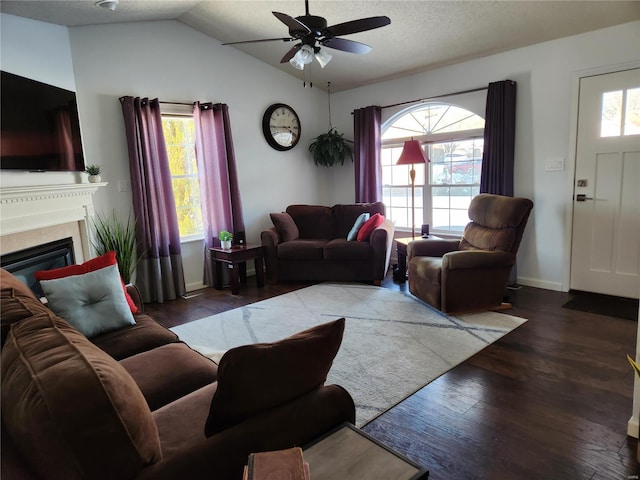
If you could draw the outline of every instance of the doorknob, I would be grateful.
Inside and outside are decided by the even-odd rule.
[[[588,197],[584,194],[580,194],[576,195],[576,201],[581,202],[583,202],[587,200],[593,200],[593,197]]]

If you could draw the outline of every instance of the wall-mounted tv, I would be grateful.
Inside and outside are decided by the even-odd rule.
[[[0,168],[5,169],[35,171],[83,171],[85,167],[75,92],[2,71],[0,81],[1,96],[0,101],[1,116],[0,121]]]

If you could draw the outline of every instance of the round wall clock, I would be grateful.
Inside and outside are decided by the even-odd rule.
[[[280,151],[284,151],[289,150],[296,146],[300,138],[301,130],[300,120],[296,112],[289,105],[278,103],[269,106],[264,113],[262,125],[263,129],[263,133],[268,144],[273,148]]]

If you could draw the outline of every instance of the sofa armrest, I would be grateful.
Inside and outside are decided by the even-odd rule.
[[[414,257],[418,256],[441,257],[450,252],[457,251],[459,244],[459,240],[455,239],[436,239],[431,238],[427,239],[418,239],[409,243],[407,249],[407,261]]]
[[[274,226],[268,229],[261,232],[261,242],[263,247],[270,247],[277,246],[281,241],[278,231]]]
[[[265,265],[267,281],[270,283],[277,283],[278,274],[277,271],[277,245],[281,243],[280,235],[275,227],[272,227],[261,232],[261,242],[263,249],[263,254]]]
[[[469,250],[463,250],[448,253],[443,256],[442,268],[450,270],[461,269],[486,268],[498,268],[511,267],[515,263],[516,255],[511,253],[497,250],[493,251]]]
[[[389,266],[394,235],[395,227],[392,221],[386,218],[383,223],[373,230],[370,236],[369,241],[374,251],[374,256],[375,268],[376,268],[374,281],[383,281]]]
[[[345,422],[355,423],[355,406],[349,393],[338,385],[325,385],[292,401],[258,415],[216,434],[180,451],[144,469],[135,480],[173,480],[179,478],[198,480],[212,479],[229,480],[242,478],[242,471],[250,453],[262,451],[278,450],[306,444],[339,425]]]
[[[141,293],[137,286],[129,283],[126,287],[127,292],[137,307],[138,309],[138,313],[144,313],[144,302],[143,304]]]

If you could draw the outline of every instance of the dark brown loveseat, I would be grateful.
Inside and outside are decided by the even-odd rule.
[[[136,324],[93,337],[91,341],[45,306],[22,283],[5,270],[0,270],[2,329],[2,480],[25,479],[239,479],[249,453],[302,445],[344,421],[354,422],[355,410],[351,396],[339,386],[323,386],[324,377],[339,346],[344,326],[343,318],[271,345],[251,345],[230,350],[220,362],[220,367],[193,350],[143,312],[135,315]],[[143,308],[134,288],[129,289],[139,308]],[[294,358],[299,350],[306,352],[304,358]]]
[[[385,206],[381,201],[376,203],[338,204],[332,207],[316,205],[289,205],[284,214],[271,214],[276,226],[262,232],[261,237],[268,279],[272,283],[279,281],[350,281],[371,282],[379,286],[388,270],[394,231],[394,224],[386,218],[370,235],[365,241],[348,241],[347,237],[357,218],[364,213],[385,215]]]

